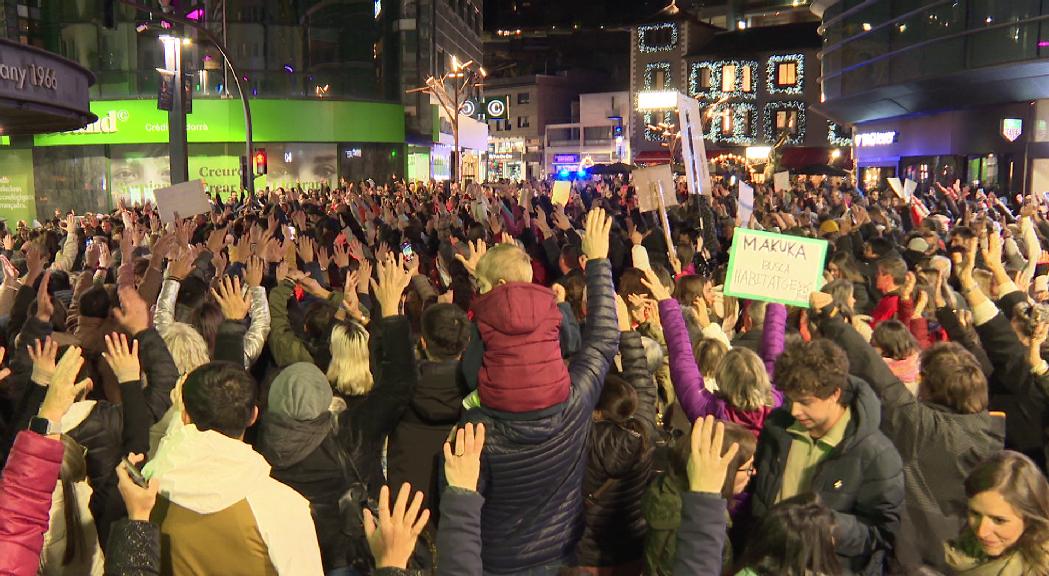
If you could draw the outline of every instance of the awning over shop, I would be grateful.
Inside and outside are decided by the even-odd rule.
[[[0,134],[10,135],[38,134],[79,129],[99,118],[90,111],[88,89],[96,80],[91,72],[71,61],[35,47],[24,45],[0,38]]]

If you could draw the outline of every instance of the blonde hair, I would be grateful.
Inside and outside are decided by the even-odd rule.
[[[486,292],[497,285],[501,281],[505,283],[516,282],[523,282],[530,283],[533,279],[533,271],[530,258],[522,249],[515,245],[505,244],[499,244],[489,249],[477,264],[475,274],[482,292]]]
[[[172,356],[180,375],[187,374],[198,367],[209,362],[210,358],[207,345],[203,337],[195,328],[188,324],[180,322],[173,322],[163,329],[160,334]]]
[[[724,354],[717,371],[717,380],[719,391],[732,406],[745,411],[754,411],[773,404],[771,386],[764,363],[758,355],[751,350],[743,348],[734,348]]]
[[[369,335],[363,326],[354,321],[338,322],[332,330],[330,342],[331,360],[326,375],[332,386],[341,393],[348,396],[362,396],[373,390],[374,382],[370,367]]]

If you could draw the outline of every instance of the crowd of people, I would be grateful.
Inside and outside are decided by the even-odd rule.
[[[1049,482],[1045,479],[1049,428],[1049,223],[1046,205],[1034,197],[999,198],[965,186],[934,186],[909,200],[836,182],[797,182],[787,191],[755,184],[754,212],[744,222],[735,192],[721,183],[703,195],[680,194],[665,218],[642,212],[627,178],[578,181],[566,206],[552,203],[549,183],[342,183],[338,188],[275,190],[212,200],[211,212],[166,222],[150,202],[84,215],[58,213],[33,228],[21,222],[2,233],[0,305],[0,459],[0,575],[455,575],[748,576],[913,575],[1049,576]],[[722,290],[734,231],[740,226],[827,240],[825,283],[804,308],[732,297]]]

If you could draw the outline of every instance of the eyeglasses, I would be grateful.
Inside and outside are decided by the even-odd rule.
[[[741,468],[737,470],[737,473],[745,473],[748,477],[752,477],[756,475],[757,471],[755,467],[751,466],[747,468]]]

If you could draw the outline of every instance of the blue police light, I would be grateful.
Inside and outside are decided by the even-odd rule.
[[[584,169],[580,169],[577,173],[578,178],[586,178],[588,175],[587,171],[584,167]]]
[[[568,179],[570,174],[569,170],[565,169],[561,169],[558,173],[558,178],[562,180],[566,180]]]

